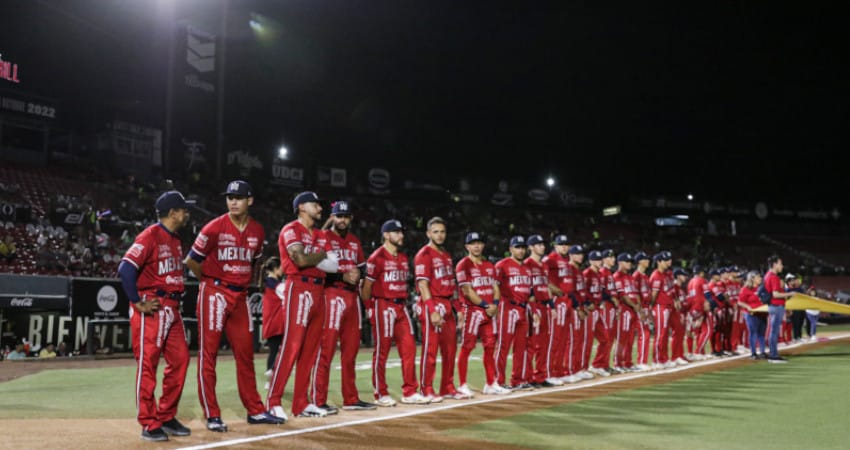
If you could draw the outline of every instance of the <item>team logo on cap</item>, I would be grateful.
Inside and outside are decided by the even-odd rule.
[[[335,203],[335,206],[339,211],[346,212],[348,211],[348,206],[347,202],[342,201]]]
[[[470,233],[469,238],[470,239],[478,239],[480,238],[478,233],[472,232],[474,233]]]
[[[393,221],[393,224],[397,227],[401,228],[402,227],[401,223],[397,220]]]
[[[239,191],[239,186],[240,186],[238,181],[234,181],[230,183],[227,190],[230,191]]]

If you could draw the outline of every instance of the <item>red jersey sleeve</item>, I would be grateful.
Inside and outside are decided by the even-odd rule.
[[[196,238],[192,246],[192,251],[201,257],[206,258],[214,248],[218,239],[218,232],[215,228],[216,221],[209,221],[202,229]]]
[[[382,270],[378,256],[372,255],[366,263],[367,270],[366,271],[366,278],[370,281],[375,282],[380,274]]]
[[[291,246],[301,244],[299,245],[305,246],[301,239],[300,233],[294,228],[294,222],[285,226],[282,232],[282,241],[284,249],[289,249]]]
[[[431,255],[424,249],[422,251],[418,252],[414,260],[415,268],[416,281],[422,280],[431,281],[431,277],[433,272]]]
[[[467,284],[471,284],[470,278],[468,273],[467,268],[465,263],[466,259],[464,259],[457,264],[455,269],[457,281],[459,286],[462,286]]]
[[[657,277],[653,275],[650,279],[650,286],[652,291],[660,291],[662,288],[662,281],[661,277]]]
[[[143,266],[146,260],[150,257],[154,244],[151,233],[146,231],[137,236],[133,244],[127,251],[121,260],[131,263],[138,270]]]

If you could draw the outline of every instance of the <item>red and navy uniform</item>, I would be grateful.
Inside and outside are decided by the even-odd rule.
[[[433,382],[436,370],[437,349],[439,348],[442,361],[440,396],[454,395],[456,391],[453,381],[454,365],[457,349],[457,326],[451,303],[457,294],[454,265],[448,252],[436,249],[429,244],[420,249],[414,259],[417,292],[420,280],[428,281],[431,298],[416,306],[422,328],[422,349],[420,363],[420,388],[422,395],[434,395]],[[439,326],[434,326],[431,322],[431,313],[437,311],[445,322]]]
[[[179,237],[159,223],[150,226],[137,236],[133,244],[124,255],[122,264],[130,264],[137,270],[136,293],[131,298],[137,297],[145,301],[159,300],[161,308],[150,315],[141,314],[131,305],[129,311],[133,353],[138,364],[135,381],[136,389],[137,421],[147,430],[154,430],[175,417],[184,385],[189,359],[187,342],[178,300],[184,291],[183,276],[182,251]],[[158,406],[155,395],[157,367],[162,354],[165,358],[167,366],[164,374],[162,391]]]
[[[548,282],[558,287],[564,294],[554,298],[554,308],[551,313],[551,329],[550,362],[549,369],[553,377],[559,378],[570,374],[573,340],[571,336],[572,330],[572,310],[580,305],[576,292],[575,268],[569,263],[569,259],[554,251],[545,257],[543,261],[548,278]]]
[[[625,368],[633,367],[632,354],[632,350],[637,329],[639,324],[638,311],[621,301],[619,306],[620,316],[616,333],[617,349],[615,356],[615,366]],[[613,275],[615,287],[615,292],[618,299],[624,297],[628,298],[639,305],[640,303],[640,298],[634,278],[626,272],[618,271]]]
[[[496,341],[496,320],[486,314],[485,307],[494,302],[494,286],[496,282],[496,275],[495,266],[488,261],[483,259],[477,264],[468,256],[460,260],[456,266],[456,276],[459,287],[469,285],[485,304],[481,305],[475,305],[461,293],[464,302],[464,315],[462,340],[457,362],[459,381],[461,386],[467,383],[468,361],[469,355],[475,346],[476,340],[480,338],[484,349],[483,360],[486,384],[491,386],[496,380],[496,371],[494,353]]]
[[[372,381],[375,399],[389,395],[386,380],[386,363],[391,346],[394,342],[398,350],[402,366],[402,394],[406,397],[414,395],[417,389],[415,370],[415,359],[416,349],[411,320],[405,306],[408,296],[408,287],[409,269],[407,256],[400,252],[393,256],[384,246],[380,246],[367,260],[367,279],[373,283],[371,296],[373,301],[369,318],[372,326],[373,340],[375,344],[372,361]]]
[[[674,285],[672,277],[669,271],[663,272],[656,269],[651,275],[649,279],[651,292],[656,295],[653,311],[655,326],[654,352],[653,359],[656,364],[664,364],[669,361],[668,344],[670,334],[672,311],[674,303]]]
[[[709,287],[713,296],[717,301],[718,305],[714,312],[715,320],[715,325],[712,337],[712,348],[714,352],[721,352],[725,350],[727,346],[726,341],[731,332],[732,311],[726,297],[726,286],[723,280],[709,282]]]
[[[265,409],[256,388],[253,345],[253,325],[246,293],[252,277],[254,262],[261,257],[265,235],[263,227],[250,217],[244,230],[239,230],[227,213],[208,222],[197,236],[190,252],[190,257],[201,263],[202,278],[199,287],[197,310],[199,336],[198,393],[205,418],[220,417],[221,413],[216,394],[216,360],[222,334],[226,332],[236,364],[238,389],[243,405],[251,415],[261,414]]]
[[[686,286],[681,286],[674,281],[674,307],[671,311],[670,329],[671,333],[671,353],[670,360],[674,360],[684,359],[685,322],[687,310],[686,295],[687,295]]]
[[[589,354],[586,354],[585,349],[588,344],[592,346],[593,335],[590,326],[590,314],[586,314],[584,319],[581,318],[580,312],[587,312],[587,307],[590,303],[587,287],[587,283],[583,273],[579,266],[571,261],[570,265],[572,268],[575,279],[575,296],[578,301],[579,307],[573,308],[572,313],[572,337],[571,341],[573,350],[571,357],[571,363],[568,369],[570,374],[574,374],[586,370],[590,365]]]
[[[500,385],[505,385],[506,375],[507,357],[510,350],[513,345],[513,360],[511,380],[511,386],[518,386],[529,382],[530,374],[526,373],[527,361],[527,342],[529,327],[527,316],[527,304],[532,297],[532,280],[530,272],[519,261],[509,257],[499,261],[496,265],[496,276],[502,297],[499,305],[498,338],[495,353],[497,364],[497,380]]]
[[[312,396],[315,404],[322,405],[327,403],[330,368],[338,342],[340,347],[341,379],[342,387],[343,405],[352,405],[359,402],[359,396],[356,385],[355,367],[357,354],[360,346],[361,314],[359,298],[357,287],[342,280],[341,275],[329,277],[325,284],[324,297],[326,311],[319,359],[315,371]],[[324,232],[320,240],[326,252],[337,257],[339,265],[338,274],[344,274],[352,269],[364,267],[366,263],[362,245],[359,239],[349,231],[344,237],[330,230]]]
[[[635,270],[632,276],[635,282],[635,286],[640,298],[641,306],[645,313],[646,317],[641,321],[638,317],[637,328],[637,364],[642,365],[647,365],[649,361],[651,342],[651,335],[650,322],[652,321],[651,292],[648,276],[639,270]]]
[[[745,310],[737,306],[739,299],[740,291],[742,287],[741,283],[736,280],[730,280],[727,284],[727,289],[729,301],[733,308],[732,327],[731,332],[730,347],[733,352],[740,345],[748,346],[748,333],[746,325]]]
[[[531,332],[528,344],[527,373],[531,373],[532,382],[541,384],[548,378],[552,377],[550,368],[551,324],[551,295],[548,288],[548,274],[544,264],[531,257],[527,257],[523,264],[530,272],[532,279],[533,294],[536,300],[529,304],[530,313],[539,316],[539,323],[535,327],[532,321]]]
[[[279,235],[278,244],[281,262],[286,278],[283,289],[283,302],[285,329],[281,345],[270,382],[270,387],[267,397],[267,409],[279,406],[288,380],[297,361],[292,402],[292,413],[297,416],[310,404],[308,393],[313,368],[318,356],[325,316],[325,305],[324,294],[325,272],[315,267],[300,268],[292,261],[288,251],[292,246],[301,246],[305,254],[319,253],[323,251],[320,243],[321,231],[307,227],[298,220],[294,220],[283,227]]]
[[[605,281],[601,273],[589,267],[582,272],[587,284],[588,301],[593,305],[593,309],[590,314],[587,326],[589,327],[587,333],[592,335],[598,342],[596,353],[592,365],[596,369],[604,369],[609,367],[611,348],[611,344],[610,333],[608,329],[607,316],[607,309],[603,304],[603,290],[607,287],[603,284]],[[592,348],[592,339],[588,338],[585,342],[584,353],[586,361],[589,361]]]
[[[614,346],[618,327],[617,322],[617,308],[614,301],[609,299],[616,296],[616,289],[612,270],[603,266],[599,271],[601,278],[606,300],[602,302],[602,307],[604,314],[606,326],[609,332],[609,338],[612,350],[616,350]]]
[[[691,330],[688,337],[688,351],[693,354],[703,354],[705,346],[709,339],[714,326],[714,317],[711,313],[706,314],[705,309],[708,301],[705,293],[710,293],[708,283],[702,276],[696,275],[689,281],[687,289],[688,319]]]

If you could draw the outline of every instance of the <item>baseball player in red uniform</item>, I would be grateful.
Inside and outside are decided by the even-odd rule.
[[[602,265],[600,269],[600,273],[603,287],[603,301],[601,305],[605,312],[604,314],[607,328],[609,333],[609,341],[611,346],[611,350],[616,354],[616,339],[618,328],[619,304],[619,298],[616,294],[616,290],[613,275],[618,270],[615,266],[617,262],[615,252],[611,249],[606,249],[602,251]],[[623,373],[616,367],[608,369],[616,373]]]
[[[572,359],[574,342],[572,338],[573,311],[580,306],[576,290],[576,275],[579,270],[574,266],[570,264],[569,241],[566,235],[557,235],[555,239],[555,249],[542,260],[548,277],[549,288],[554,297],[554,308],[551,313],[550,354],[549,367],[553,377],[559,378],[562,383],[575,383],[582,379],[572,373]]]
[[[269,349],[267,360],[265,376],[269,380],[273,374],[274,363],[278,354],[283,335],[284,325],[282,302],[282,293],[278,294],[279,286],[282,290],[281,279],[283,275],[283,269],[278,257],[273,256],[268,258],[263,264],[261,272],[262,277],[260,286],[263,290],[262,307],[262,337],[266,342]],[[270,389],[270,382],[266,381],[265,390]]]
[[[531,273],[533,294],[535,301],[529,304],[529,311],[539,319],[534,320],[528,344],[528,355],[526,372],[530,373],[531,383],[534,387],[548,387],[564,385],[560,378],[553,376],[550,365],[552,316],[550,312],[554,309],[554,302],[551,298],[547,271],[542,261],[546,251],[545,243],[541,235],[532,235],[527,240],[530,255],[524,260],[523,264]]]
[[[361,288],[361,298],[370,300],[370,319],[375,346],[372,360],[373,373],[372,380],[376,402],[380,406],[395,406],[396,402],[389,394],[386,382],[386,364],[391,345],[395,342],[402,364],[402,403],[411,404],[430,404],[429,400],[418,393],[415,372],[415,359],[416,349],[412,323],[405,306],[408,296],[409,265],[407,256],[399,251],[404,239],[404,228],[399,220],[388,220],[382,226],[383,244],[371,254],[367,261],[367,274]]]
[[[266,412],[256,387],[253,345],[253,325],[247,300],[247,292],[253,273],[254,263],[261,257],[265,235],[263,227],[249,216],[249,208],[253,203],[252,189],[248,183],[239,180],[229,183],[225,193],[228,212],[208,222],[200,231],[184,263],[200,281],[197,305],[198,329],[199,333],[198,390],[199,397],[209,431],[226,432],[228,427],[221,419],[221,414],[216,395],[216,360],[222,334],[226,332],[236,364],[238,388],[242,404],[248,410],[248,424],[279,424],[285,421]]]
[[[669,274],[669,269],[672,264],[672,256],[669,252],[663,251],[654,255],[653,260],[656,265],[656,270],[650,275],[651,303],[655,323],[654,354],[653,358],[656,368],[668,368],[675,367],[676,363],[669,360],[668,345],[669,341],[671,312],[674,306],[673,278]]]
[[[378,406],[360,400],[356,384],[355,364],[360,345],[361,317],[360,303],[357,289],[361,276],[361,270],[365,272],[366,260],[361,242],[350,230],[353,217],[349,204],[344,201],[338,201],[332,204],[331,219],[331,228],[323,233],[324,248],[327,253],[335,255],[340,268],[336,274],[327,274],[324,296],[326,312],[319,359],[315,369],[312,398],[316,404],[330,414],[335,412],[335,408],[327,404],[328,389],[331,364],[338,342],[341,350],[341,379],[344,410],[374,410]]]
[[[295,366],[295,380],[293,388],[292,414],[302,417],[324,417],[329,413],[309,400],[308,393],[313,368],[317,361],[325,318],[324,288],[326,273],[336,273],[339,265],[335,255],[326,253],[321,242],[322,232],[314,228],[321,218],[322,209],[318,196],[313,192],[308,191],[297,194],[293,200],[292,207],[297,216],[295,220],[283,226],[279,234],[278,245],[286,280],[282,289],[285,326],[281,348],[275,366],[267,399],[269,410],[277,417],[286,417],[281,401],[287,382]]]
[[[745,311],[743,307],[739,308],[737,304],[740,290],[742,285],[738,268],[734,266],[728,267],[729,276],[727,286],[728,297],[733,309],[732,314],[732,321],[730,341],[730,347],[732,351],[744,350],[747,346],[748,340],[746,336],[746,330]]]
[[[592,344],[593,337],[589,322],[590,320],[589,313],[592,303],[589,299],[586,281],[581,266],[584,259],[585,249],[579,245],[573,245],[568,252],[570,259],[570,265],[575,277],[575,295],[578,305],[573,308],[572,315],[572,345],[573,351],[570,359],[569,370],[572,375],[581,379],[591,379],[595,376],[588,370],[590,362],[589,355],[586,351],[587,346]]]
[[[632,256],[626,252],[617,256],[618,268],[617,272],[613,274],[616,296],[619,300],[619,306],[620,316],[616,333],[617,350],[615,354],[615,367],[623,371],[634,371],[632,352],[641,309],[640,297],[637,291],[635,281],[631,274],[632,262]]]
[[[457,364],[460,385],[457,390],[472,397],[472,392],[467,383],[467,372],[469,355],[475,346],[477,339],[481,339],[484,352],[482,360],[485,371],[485,385],[481,392],[487,395],[503,395],[512,392],[500,386],[496,381],[496,364],[494,354],[496,339],[496,315],[500,298],[500,291],[497,283],[495,266],[483,257],[484,243],[482,235],[477,232],[470,232],[464,237],[468,255],[458,262],[455,271],[462,298],[465,306],[461,347],[459,352]]]
[[[705,359],[704,349],[711,336],[713,329],[713,314],[711,314],[712,299],[711,292],[707,282],[704,277],[705,271],[702,266],[696,265],[693,270],[694,274],[693,278],[688,283],[687,291],[689,333],[688,340],[688,350],[691,355],[691,359],[700,360]]]
[[[420,392],[432,403],[442,402],[443,398],[460,399],[469,399],[468,395],[457,392],[453,381],[454,365],[457,349],[457,328],[452,303],[457,294],[454,266],[449,252],[445,250],[446,226],[443,218],[435,217],[426,222],[429,243],[420,249],[414,259],[417,290],[421,298],[416,310],[421,323],[422,345],[420,364]],[[434,392],[433,383],[436,370],[436,360],[438,347],[442,360],[440,391],[439,396]]]
[[[527,339],[529,330],[527,305],[533,300],[531,273],[522,264],[527,245],[526,240],[521,236],[513,236],[510,241],[510,256],[499,261],[496,265],[496,275],[502,297],[499,305],[498,338],[495,353],[497,364],[497,377],[500,385],[504,385],[506,380],[507,356],[513,344],[513,359],[510,389],[532,389],[529,380],[530,376],[527,372]]]
[[[687,272],[681,268],[677,268],[672,271],[674,277],[673,282],[673,292],[674,306],[671,312],[670,320],[671,342],[671,355],[670,360],[679,365],[687,365],[689,362],[684,356],[685,321],[687,312]]]
[[[650,262],[649,256],[643,252],[637,252],[634,257],[637,267],[632,276],[635,282],[635,286],[640,298],[641,308],[637,318],[637,365],[635,366],[638,371],[647,371],[651,369],[649,365],[649,359],[651,343],[651,333],[650,324],[652,320],[651,291],[649,283],[649,277],[647,274]]]
[[[726,295],[725,281],[722,278],[722,271],[719,269],[712,269],[709,273],[711,279],[709,283],[709,288],[712,293],[712,297],[717,301],[717,306],[714,311],[715,320],[714,321],[714,328],[712,336],[712,345],[713,355],[718,357],[731,355],[731,352],[724,351],[725,331],[727,327],[727,322],[730,322],[728,301]]]
[[[137,420],[142,426],[141,438],[150,441],[168,441],[167,435],[190,436],[190,430],[181,424],[176,417],[178,405],[184,385],[189,359],[189,353],[179,304],[184,288],[181,241],[176,233],[189,221],[188,203],[178,191],[170,191],[160,195],[155,204],[159,222],[150,226],[140,233],[124,256],[118,270],[124,290],[131,303],[129,311],[133,353],[138,363],[135,382],[136,389]],[[157,367],[162,354],[167,362],[163,380],[162,394],[157,406],[155,395]]]
[[[610,296],[604,284],[603,276],[600,272],[602,261],[602,254],[598,251],[591,251],[588,256],[591,265],[584,270],[583,274],[587,284],[587,297],[590,303],[589,307],[590,313],[588,335],[592,335],[598,343],[592,366],[588,370],[593,374],[605,377],[610,376],[608,369],[610,361],[611,346],[610,333],[607,327],[607,309],[602,305],[604,297]],[[584,348],[585,360],[589,360],[591,354],[593,339],[586,339]]]

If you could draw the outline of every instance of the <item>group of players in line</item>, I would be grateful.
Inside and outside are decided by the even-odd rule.
[[[386,383],[387,358],[394,343],[401,359],[402,382],[401,403],[418,405],[473,398],[467,379],[468,357],[479,339],[484,347],[485,395],[505,395],[515,390],[548,387],[619,373],[669,368],[710,357],[734,354],[739,345],[746,345],[750,312],[761,305],[754,292],[761,281],[759,273],[748,273],[745,284],[737,267],[708,270],[695,266],[692,277],[682,269],[672,269],[672,254],[664,250],[653,255],[590,251],[558,234],[550,253],[541,235],[515,236],[510,240],[509,256],[493,264],[484,256],[485,237],[474,231],[465,235],[467,255],[455,265],[445,247],[447,224],[438,216],[427,222],[428,243],[413,257],[416,299],[411,316],[407,310],[410,273],[408,257],[403,253],[405,227],[397,220],[387,220],[381,227],[382,245],[366,258],[362,244],[350,230],[353,211],[345,201],[334,202],[324,230],[319,228],[323,209],[315,192],[303,192],[295,197],[292,205],[297,218],[281,228],[278,241],[280,256],[267,259],[263,266],[263,335],[271,349],[268,365],[268,394],[262,402],[256,386],[250,314],[246,294],[256,262],[261,259],[264,231],[247,213],[254,194],[245,181],[233,181],[225,190],[228,212],[204,225],[184,259],[176,232],[188,222],[189,204],[178,191],[165,192],[155,203],[160,221],[140,233],[118,270],[131,304],[131,331],[138,367],[136,381],[138,416],[144,440],[161,441],[191,433],[175,418],[189,359],[178,300],[183,292],[183,263],[201,280],[197,305],[199,336],[198,393],[209,431],[227,431],[215,396],[216,362],[222,332],[227,334],[236,364],[239,394],[251,424],[282,424],[289,418],[280,404],[288,379],[295,370],[291,413],[300,417],[322,417],[339,411],[327,403],[331,363],[338,344],[341,352],[343,410],[365,410],[396,405]],[[369,317],[374,345],[371,378],[375,403],[361,401],[355,383],[355,362],[360,340],[361,300]],[[155,402],[156,369],[161,354],[167,363],[159,405]],[[421,339],[418,374],[412,320],[419,320]],[[782,271],[781,261],[774,257],[767,278]],[[440,385],[434,388],[438,351],[442,361]],[[773,289],[773,301],[780,302],[792,294]],[[764,328],[760,329],[762,353],[752,352],[758,359],[764,352]],[[506,370],[509,353],[513,361],[510,373]],[[458,353],[457,330],[463,336]]]

